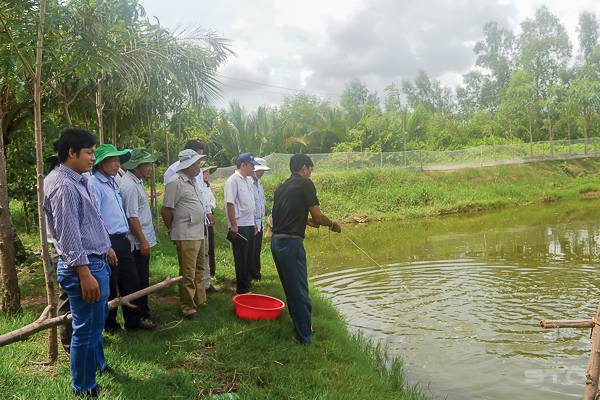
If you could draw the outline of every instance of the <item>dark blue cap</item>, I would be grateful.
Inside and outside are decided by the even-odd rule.
[[[236,163],[249,163],[255,165],[260,165],[260,163],[254,160],[254,158],[253,153],[242,153],[237,159]]]

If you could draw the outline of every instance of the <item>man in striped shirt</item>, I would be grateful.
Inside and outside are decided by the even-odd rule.
[[[109,278],[110,268],[106,260],[111,246],[107,230],[102,220],[97,206],[90,194],[84,173],[90,170],[95,160],[94,153],[97,139],[87,131],[70,129],[62,133],[58,143],[58,154],[61,164],[57,176],[45,191],[44,210],[55,248],[60,257],[57,268],[57,279],[68,295],[73,319],[72,323],[73,331],[70,354],[70,363],[72,379],[72,388],[75,394],[82,396],[98,397],[101,390],[95,379],[97,369],[101,372],[113,372],[106,364],[101,339],[101,335],[108,312]]]

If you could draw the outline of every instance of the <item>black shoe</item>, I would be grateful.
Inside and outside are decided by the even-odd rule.
[[[158,324],[163,322],[161,318],[149,315],[145,315],[147,316],[143,316],[142,318],[152,324]]]
[[[105,327],[105,332],[109,334],[120,334],[124,332],[123,328],[121,326],[118,326],[114,327]]]
[[[197,312],[193,312],[193,313],[186,315],[185,318],[193,320],[193,319],[197,319],[201,317]]]
[[[220,292],[220,289],[216,288],[211,284],[206,290],[206,293],[211,294],[215,294]]]
[[[73,388],[73,392],[76,396],[81,397],[93,398],[97,398],[100,396],[101,388],[98,384],[94,388],[84,392],[80,392],[76,391]]]
[[[129,328],[128,326],[127,330],[129,331],[144,330],[148,331],[153,330],[157,328],[158,324],[154,323],[148,323],[141,321],[140,322],[137,326]]]
[[[103,370],[98,373],[100,375],[107,373],[117,377],[128,377],[129,375],[125,373],[121,373],[117,372],[110,367],[111,366],[106,365],[106,366]]]

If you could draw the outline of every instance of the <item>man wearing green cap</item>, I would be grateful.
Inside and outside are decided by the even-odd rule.
[[[95,152],[96,160],[92,168],[93,174],[88,183],[91,194],[97,201],[102,219],[108,231],[111,244],[107,259],[112,270],[110,277],[110,290],[109,301],[117,297],[117,293],[125,296],[135,292],[139,289],[139,282],[131,249],[131,244],[127,236],[129,229],[128,223],[122,205],[122,201],[113,178],[117,173],[122,162],[127,162],[132,154],[126,151],[118,151],[112,144],[105,144],[98,147]],[[132,301],[136,308],[126,307],[122,308],[126,329],[131,330],[143,329],[148,330],[156,328],[157,324],[149,324],[142,321],[139,300]],[[123,331],[117,320],[117,309],[113,309],[109,313],[105,323],[105,331],[119,333]]]
[[[131,159],[122,165],[128,170],[118,184],[119,190],[123,203],[123,208],[129,224],[129,231],[127,235],[133,246],[133,256],[138,277],[140,290],[147,288],[149,284],[149,274],[150,248],[157,244],[157,238],[148,197],[146,193],[143,180],[149,178],[152,172],[153,163],[157,161],[158,157],[149,153],[144,147],[138,147],[131,152]],[[148,296],[144,296],[139,299],[142,317],[154,323],[162,322],[159,318],[150,315],[150,309],[148,305]]]

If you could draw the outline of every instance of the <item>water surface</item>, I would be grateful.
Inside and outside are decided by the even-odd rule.
[[[376,261],[371,260],[341,236],[320,237],[315,229],[308,233],[305,245],[311,264],[312,281],[346,317],[348,325],[388,344],[389,352],[403,357],[411,381],[429,385],[434,394],[451,399],[547,399],[582,398],[584,391],[584,374],[587,367],[591,346],[590,329],[542,330],[538,322],[543,319],[583,319],[595,317],[600,299],[599,274],[600,200],[577,200],[542,206],[513,207],[500,211],[345,227],[345,234]]]

